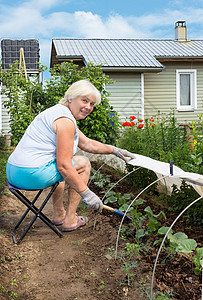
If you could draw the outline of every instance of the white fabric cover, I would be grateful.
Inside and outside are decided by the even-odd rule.
[[[173,175],[170,174],[170,164],[168,163],[162,162],[142,155],[136,154],[136,159],[132,159],[127,163],[133,166],[138,166],[151,170],[155,172],[158,178],[169,175],[167,176],[170,176],[164,179],[164,180],[167,186],[171,187],[174,183],[178,186],[179,186],[182,180],[186,181],[187,183],[192,185],[196,191],[201,195],[199,196],[203,196],[203,175],[202,175],[195,173],[185,172],[180,168],[174,165],[173,166]]]

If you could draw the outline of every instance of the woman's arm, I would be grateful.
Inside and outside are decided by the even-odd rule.
[[[98,154],[113,154],[123,160],[127,163],[129,160],[134,159],[137,157],[132,153],[128,152],[127,150],[118,148],[113,146],[104,144],[94,140],[88,138],[79,130],[78,129],[79,137],[79,145],[78,143],[79,148],[87,152]]]
[[[83,134],[80,130],[78,130],[79,138],[79,143],[78,145],[80,149],[90,153],[101,154],[112,154],[113,152],[113,146],[104,144],[100,142],[90,139]]]
[[[81,179],[76,170],[72,165],[72,161],[74,142],[75,127],[74,122],[67,118],[59,118],[54,122],[53,127],[54,132],[55,130],[56,136],[56,158],[57,168],[61,175],[76,192],[80,193],[87,189],[87,185],[81,181]]]
[[[53,125],[53,129],[56,133],[56,158],[57,168],[60,173],[64,179],[68,182],[69,186],[79,193],[88,207],[97,210],[101,211],[103,207],[103,203],[96,194],[92,192],[82,180],[78,173],[72,164],[72,159],[74,143],[75,125],[70,119],[66,118],[60,118],[55,121]]]

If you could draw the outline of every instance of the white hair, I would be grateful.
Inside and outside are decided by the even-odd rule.
[[[96,104],[100,104],[101,100],[101,95],[99,91],[89,80],[83,79],[84,80],[80,80],[74,83],[69,87],[64,96],[59,102],[61,104],[67,104],[69,99],[73,99],[79,96],[81,96],[94,95],[96,100]]]

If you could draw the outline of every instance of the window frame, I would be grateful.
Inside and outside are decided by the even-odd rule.
[[[196,108],[197,110],[197,70],[195,69],[177,69],[176,72],[176,94],[177,110],[180,111],[194,111]],[[181,105],[180,102],[180,75],[183,74],[189,74],[190,76],[190,105]]]

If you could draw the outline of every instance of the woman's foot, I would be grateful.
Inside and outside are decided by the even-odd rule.
[[[82,226],[85,226],[88,220],[88,218],[86,217],[76,215],[77,219],[77,223],[74,225],[69,226],[69,227],[64,225],[63,223],[62,231],[67,232],[72,231]]]
[[[55,211],[54,214],[52,222],[57,226],[62,225],[64,222],[66,214],[66,211],[64,210],[62,211]]]

